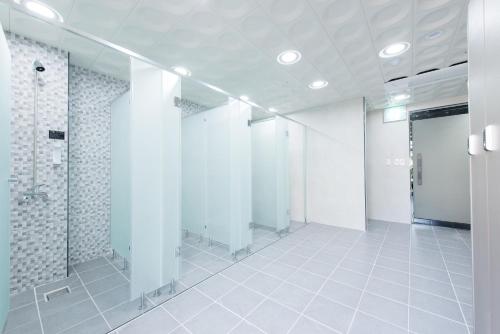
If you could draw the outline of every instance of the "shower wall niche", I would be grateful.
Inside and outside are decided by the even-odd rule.
[[[123,94],[129,90],[129,82],[118,79],[77,66],[71,65],[69,69],[69,264],[74,265],[109,254],[111,250],[111,238],[110,234],[111,214],[111,104]]]
[[[10,293],[15,294],[45,282],[64,278],[67,273],[67,193],[67,135],[63,141],[49,139],[49,130],[63,131],[67,134],[68,122],[68,56],[67,52],[21,36],[8,33],[7,38],[12,57],[12,99],[11,122],[11,174],[19,180],[11,186],[11,229],[10,236],[11,284]],[[40,199],[23,203],[19,201],[21,195],[32,187],[33,167],[33,144],[34,76],[32,65],[35,59],[41,60],[47,70],[39,75],[38,114],[38,130],[37,137],[38,143],[37,166],[38,184],[44,184],[41,190],[47,192],[50,200],[46,202]],[[63,159],[62,164],[53,164],[52,151],[56,146],[60,148]]]

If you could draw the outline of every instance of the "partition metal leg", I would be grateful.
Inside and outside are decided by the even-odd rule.
[[[143,310],[147,307],[146,302],[145,294],[146,293],[142,292],[140,298],[140,303],[138,308],[139,310]]]

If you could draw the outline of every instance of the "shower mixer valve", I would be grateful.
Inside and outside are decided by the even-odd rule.
[[[41,191],[41,187],[45,186],[45,184],[37,184],[30,188],[30,190],[23,193],[19,201],[19,204],[23,204],[28,202],[31,200],[36,200],[37,198],[41,198],[44,202],[48,201],[49,198],[47,192]]]

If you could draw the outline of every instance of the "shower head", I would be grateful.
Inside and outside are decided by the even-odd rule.
[[[45,67],[43,65],[39,60],[35,60],[33,63],[33,69],[39,72],[41,72],[45,71]]]

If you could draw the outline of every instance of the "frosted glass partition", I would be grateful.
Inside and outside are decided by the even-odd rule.
[[[254,225],[280,233],[288,231],[290,220],[290,203],[289,182],[288,121],[280,117],[274,117],[261,121],[252,124],[252,176],[253,198],[253,221]]]
[[[135,298],[166,285],[178,279],[179,271],[179,258],[177,257],[180,233],[180,111],[173,103],[175,97],[179,97],[181,93],[181,82],[178,76],[157,68],[142,61],[132,58],[131,63],[130,139],[131,187],[131,297]]]
[[[236,100],[227,99],[223,105],[212,107],[202,107],[197,113],[186,114],[182,121],[182,200],[183,226],[186,243],[185,249],[189,251],[195,248],[201,251],[204,243],[208,246],[216,245],[224,258],[234,257],[242,250],[246,250],[250,242],[249,233],[251,196],[250,153],[250,129],[248,125],[251,116],[251,107]],[[195,239],[195,244],[189,243]],[[194,102],[190,101],[191,107]]]
[[[0,328],[4,328],[9,309],[10,281],[10,246],[9,242],[10,226],[10,192],[8,180],[10,173],[10,119],[11,107],[10,103],[11,55],[2,29],[0,29]]]
[[[111,104],[111,228],[111,247],[118,255],[130,261],[130,244],[131,232],[130,209],[131,202],[130,165],[130,93],[126,92]]]

